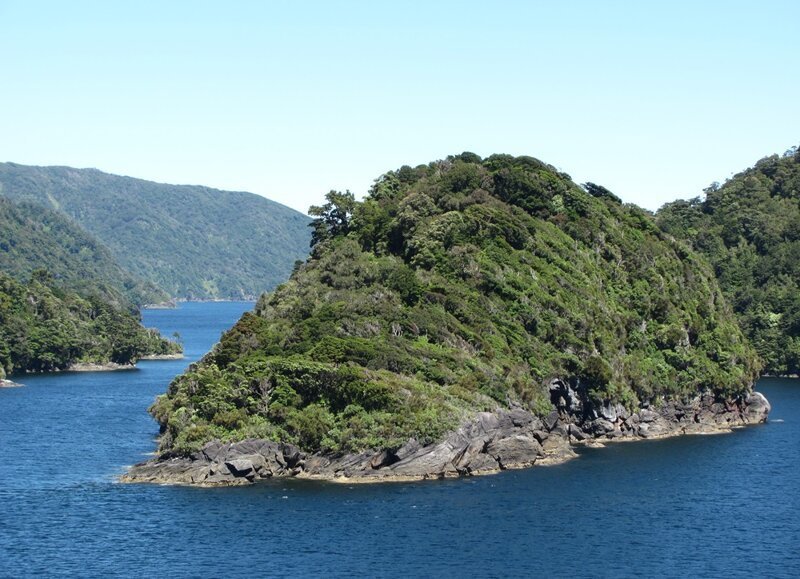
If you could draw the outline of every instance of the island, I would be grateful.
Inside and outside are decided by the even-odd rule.
[[[660,230],[651,214],[620,199],[599,184],[576,185],[568,175],[532,157],[465,153],[416,167],[404,166],[379,177],[366,199],[358,203],[350,192],[330,191],[324,205],[313,207],[312,256],[296,266],[290,279],[256,303],[202,360],[175,379],[150,409],[162,429],[156,458],[131,468],[122,481],[206,485],[248,484],[264,478],[287,476],[350,482],[372,482],[476,475],[567,460],[575,455],[574,445],[725,431],[767,420],[770,403],[751,388],[762,367],[756,353],[742,333],[708,263],[683,242]]]

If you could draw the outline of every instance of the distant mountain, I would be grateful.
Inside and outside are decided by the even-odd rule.
[[[658,224],[668,233],[690,242],[693,247],[707,257],[713,266],[721,288],[732,304],[741,326],[764,361],[766,372],[772,374],[800,374],[800,244],[800,152],[795,146],[782,156],[772,155],[757,162],[755,166],[736,175],[720,186],[715,184],[708,188],[704,199],[698,198],[666,204],[658,213]]]
[[[108,174],[94,169],[77,169],[66,167],[36,167],[0,162],[0,194],[15,200],[43,204],[66,214],[108,246],[121,265],[133,273],[156,284],[173,296],[194,299],[239,298],[256,296],[288,278],[294,262],[307,256],[310,234],[308,216],[252,193],[223,191],[200,186],[168,185]]]
[[[74,291],[84,297],[96,296],[118,308],[131,309],[142,304],[162,301],[168,298],[167,294],[153,284],[142,280],[125,271],[114,259],[109,250],[91,235],[60,213],[31,203],[14,203],[0,196],[0,271],[23,283],[27,282],[36,270],[46,269],[61,288]]]

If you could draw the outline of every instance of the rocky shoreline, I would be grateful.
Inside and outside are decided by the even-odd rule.
[[[150,361],[157,360],[155,361],[164,360],[180,360],[185,358],[185,355],[182,353],[177,353],[173,354],[156,354],[143,356],[138,360],[143,361]]]
[[[95,372],[120,371],[135,370],[136,368],[134,364],[119,364],[111,362],[106,363],[75,363],[64,369],[65,372]]]
[[[120,478],[121,482],[218,486],[241,485],[275,477],[293,477],[351,483],[365,483],[449,478],[497,473],[503,470],[561,463],[576,457],[574,446],[695,434],[726,432],[739,427],[766,422],[770,404],[762,394],[754,391],[744,398],[721,400],[709,395],[698,396],[687,403],[667,402],[629,414],[621,405],[606,405],[593,409],[565,382],[555,380],[549,386],[555,408],[544,420],[521,408],[479,413],[440,442],[424,446],[412,439],[400,448],[339,456],[305,453],[294,445],[254,439],[233,443],[210,442],[201,450],[188,457],[161,457],[136,465]]]

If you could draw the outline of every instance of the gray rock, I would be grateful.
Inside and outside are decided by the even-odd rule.
[[[771,409],[771,405],[763,394],[753,391],[745,400],[744,420],[750,424],[755,424],[765,422]]]
[[[494,458],[487,454],[481,453],[473,458],[466,467],[469,474],[478,474],[491,472],[500,470],[500,465]]]
[[[519,434],[511,437],[498,440],[494,440],[487,445],[486,452],[496,460],[502,468],[516,468],[533,464],[538,457],[543,456],[544,452],[542,446],[531,436]]]
[[[514,426],[519,427],[524,427],[533,422],[535,417],[529,412],[525,411],[521,409],[514,409],[508,414]]]
[[[412,438],[407,441],[402,447],[395,451],[395,456],[399,462],[407,458],[417,452],[421,447],[420,443],[416,439]]]
[[[649,409],[643,409],[638,412],[641,422],[653,422],[659,418],[659,414]]]
[[[615,429],[614,424],[607,420],[602,418],[598,418],[584,425],[584,429],[596,436],[603,436]]]
[[[574,424],[569,424],[569,435],[577,441],[583,441],[588,439],[589,435],[583,431],[580,427]]]
[[[610,422],[616,422],[618,417],[615,406],[609,404],[600,407],[599,412],[600,416],[604,419]]]
[[[383,451],[375,454],[369,462],[369,466],[374,469],[378,469],[392,464],[397,461],[396,457],[392,451],[388,450]]]
[[[485,441],[481,439],[474,441],[467,446],[462,452],[458,454],[453,462],[457,469],[461,471],[468,469],[479,456],[485,456],[485,450],[487,445]]]
[[[544,425],[547,430],[550,431],[555,427],[559,420],[559,416],[558,412],[554,410],[544,419]]]
[[[251,475],[255,475],[255,468],[251,460],[243,458],[238,458],[232,460],[226,461],[225,465],[229,470],[232,475],[238,477]]]
[[[231,444],[211,442],[187,458],[161,458],[134,466],[121,480],[128,482],[144,482],[213,485],[247,484],[258,479],[276,476],[310,476],[322,478],[353,477],[371,480],[389,479],[393,477],[438,478],[467,475],[565,460],[575,455],[569,442],[637,436],[648,438],[724,428],[739,424],[753,424],[765,421],[771,407],[763,395],[754,392],[744,399],[720,401],[708,395],[679,403],[665,401],[658,409],[644,408],[632,414],[619,405],[600,406],[595,419],[582,420],[585,416],[553,411],[543,421],[521,408],[479,413],[441,441],[424,447],[412,438],[398,450],[388,449],[341,456],[308,455],[295,446],[264,440],[251,439]],[[576,392],[561,382],[561,396],[567,406]]]

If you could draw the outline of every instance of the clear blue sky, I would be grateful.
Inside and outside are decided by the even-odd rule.
[[[0,0],[0,160],[28,164],[88,167],[165,182],[201,184],[256,192],[304,211],[331,189],[347,189],[363,195],[377,175],[405,164],[416,165],[468,150],[485,156],[496,152],[533,155],[584,181],[601,183],[628,201],[653,209],[674,198],[696,196],[713,180],[721,181],[761,158],[800,143],[799,0],[736,2],[668,1],[432,2],[192,2]]]

